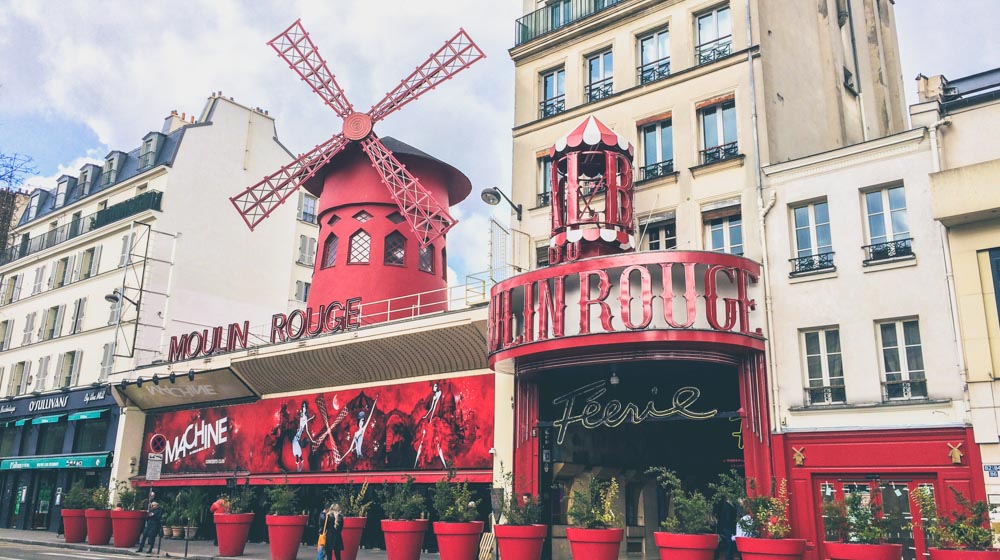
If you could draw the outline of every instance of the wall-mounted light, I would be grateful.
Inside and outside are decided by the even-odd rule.
[[[104,298],[107,302],[112,303],[118,303],[123,300],[127,301],[134,306],[138,307],[138,303],[127,296],[125,296],[119,288],[115,288],[111,294],[107,294]]]
[[[158,386],[159,384],[159,379],[158,375],[154,374],[152,378],[152,380],[153,384]]]
[[[187,375],[189,380],[193,382],[195,377],[195,372],[192,368],[188,373]]]
[[[609,381],[609,383],[613,386],[617,386],[620,382],[620,380],[616,372],[612,371]]]
[[[169,375],[169,380],[171,384],[174,384],[176,381],[176,374],[175,372],[171,372]]]
[[[482,190],[481,194],[481,198],[487,205],[495,206],[499,204],[501,200],[506,200],[511,207],[515,210],[518,222],[522,220],[522,205],[514,203],[509,197],[496,187],[489,187]]]
[[[138,388],[141,388],[143,383],[143,381],[142,377],[138,377],[136,380],[136,384]]]
[[[137,462],[137,461],[136,457],[131,457],[129,461],[130,474],[131,473],[135,473]]]

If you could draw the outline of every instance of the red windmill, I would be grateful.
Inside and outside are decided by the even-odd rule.
[[[385,251],[400,253],[400,244],[411,238],[421,249],[420,270],[427,272],[424,250],[433,251],[433,244],[438,238],[443,262],[444,234],[457,223],[448,212],[448,206],[466,197],[471,186],[460,172],[409,146],[387,138],[386,143],[392,145],[427,178],[423,185],[374,133],[372,125],[486,56],[462,29],[366,113],[356,112],[299,20],[268,43],[309,86],[344,120],[342,131],[230,199],[251,231],[302,186],[319,197],[320,251],[308,302],[314,309],[339,297],[359,295],[370,301],[374,298],[394,297],[428,288],[427,281],[410,282],[393,269],[387,276],[352,268],[349,279],[342,274],[332,277],[333,267],[338,258],[345,264],[357,264],[354,245],[338,254],[337,243],[345,232],[333,230],[335,225],[353,217],[362,224],[373,218],[388,218],[386,232],[405,220],[410,231],[394,231],[395,239],[386,242]],[[359,230],[364,236],[364,251],[378,250],[373,232]],[[351,285],[365,288],[364,293],[344,293]],[[381,216],[372,208],[372,204],[390,209]],[[384,289],[387,283],[398,287]],[[367,158],[357,157],[362,150]]]

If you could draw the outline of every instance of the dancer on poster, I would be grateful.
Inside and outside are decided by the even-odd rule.
[[[420,430],[420,436],[413,468],[418,468],[422,462],[427,466],[434,462],[435,457],[440,461],[443,468],[448,469],[449,465],[445,453],[449,440],[454,437],[456,430],[452,424],[455,420],[454,415],[454,410],[450,410],[451,414],[447,414],[443,388],[436,381],[432,385],[431,395],[426,399],[426,413],[418,420],[416,428]],[[426,451],[428,455],[424,455]]]
[[[358,427],[352,438],[351,446],[347,450],[342,457],[341,460],[351,454],[353,450],[358,460],[364,458],[363,451],[364,437],[372,420],[378,398],[377,396],[372,403],[371,410],[368,414],[363,410],[358,413]]]
[[[307,402],[303,400],[299,414],[299,421],[298,428],[292,440],[292,449],[295,460],[297,472],[302,472],[303,468],[303,455],[302,440],[304,434],[310,442],[315,442],[309,430],[309,422],[315,418],[315,416],[309,416]]]

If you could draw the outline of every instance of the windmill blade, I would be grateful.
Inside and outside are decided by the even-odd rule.
[[[372,122],[377,122],[420,96],[429,90],[485,57],[483,51],[478,47],[464,30],[460,29],[458,33],[450,39],[407,77],[395,89],[390,92],[368,112]]]
[[[361,141],[362,149],[367,153],[375,168],[379,173],[406,220],[417,235],[421,249],[443,235],[457,223],[449,214],[446,207],[442,207],[434,198],[405,167],[380,141],[373,132]]]
[[[314,175],[334,156],[344,148],[348,141],[343,134],[339,133],[300,157],[230,199],[251,231],[273,212],[281,204],[305,181]]]
[[[354,112],[353,107],[330,71],[326,62],[319,53],[317,48],[302,25],[300,20],[296,20],[291,26],[268,43],[278,54],[324,101],[330,107],[343,118]]]

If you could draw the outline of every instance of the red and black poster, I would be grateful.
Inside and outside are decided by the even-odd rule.
[[[255,474],[362,471],[395,471],[491,468],[494,421],[494,380],[491,374],[329,392],[263,400],[248,404],[177,411],[147,416],[143,453],[164,453],[163,473],[193,473],[246,471]]]

